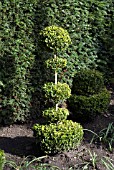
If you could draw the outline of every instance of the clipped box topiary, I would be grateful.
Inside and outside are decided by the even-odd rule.
[[[35,134],[37,145],[42,152],[48,154],[54,154],[62,151],[66,151],[73,148],[76,148],[80,143],[83,138],[83,130],[82,126],[78,123],[74,122],[70,120],[64,120],[57,123],[58,124],[52,123],[51,123],[48,125],[40,125],[38,124],[34,125],[33,130],[35,133]]]
[[[40,38],[41,42],[45,44],[45,46],[54,52],[55,55],[58,51],[63,51],[67,49],[69,45],[70,43],[71,45],[71,39],[68,32],[66,31],[68,30],[66,30],[61,27],[55,26],[57,25],[54,25],[46,27],[42,30],[41,30],[40,34]]]
[[[80,122],[81,121],[85,121],[94,119],[96,115],[107,111],[110,101],[110,94],[109,92],[105,87],[102,91],[96,94],[94,94],[88,97],[89,96],[77,95],[75,94],[71,95],[71,96],[68,100],[68,107],[72,114],[72,117]]]
[[[53,99],[54,102],[57,103],[62,100],[63,101],[70,97],[71,93],[71,90],[68,84],[64,83],[57,82],[59,83],[55,84],[53,82],[49,82],[49,83],[44,84],[43,89],[45,92],[45,96],[46,98]]]
[[[59,51],[61,51],[66,49],[71,42],[71,40],[67,31],[60,27],[54,25],[52,26],[47,27],[40,32],[41,39],[47,47],[48,48],[49,48],[53,51],[54,57],[45,61],[47,68],[51,68],[55,73],[55,82],[49,82],[45,84],[44,83],[43,90],[45,93],[45,97],[48,99],[52,99],[55,105],[55,109],[54,107],[44,110],[42,114],[44,118],[46,118],[48,122],[48,124],[44,125],[37,124],[33,126],[34,135],[36,138],[37,145],[42,152],[50,154],[59,152],[75,148],[81,141],[83,137],[83,129],[81,125],[70,120],[65,120],[69,114],[69,111],[65,108],[60,108],[60,103],[62,104],[65,100],[69,98],[71,94],[71,90],[68,84],[64,83],[61,83],[57,81],[57,75],[60,68],[64,68],[65,67],[67,63],[66,59],[64,59],[57,57],[58,50]]]
[[[86,69],[88,70],[82,69],[80,71],[76,73],[73,79],[72,94],[74,94],[88,96],[99,93],[104,87],[104,81],[102,73],[100,73],[100,72],[96,70],[94,70]]]

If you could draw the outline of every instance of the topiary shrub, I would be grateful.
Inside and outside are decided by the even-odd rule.
[[[100,73],[100,72],[96,70],[92,70],[88,69],[87,70],[81,69],[80,71],[76,73],[73,79],[72,94],[81,95],[88,96],[99,93],[104,87],[104,81],[102,73]]]
[[[56,112],[55,108],[50,108],[48,109],[43,111],[42,116],[43,114],[43,118],[44,116],[48,121],[49,122],[54,122],[52,123],[56,122],[67,119],[67,117],[69,114],[69,113],[68,109],[64,108],[58,108]]]
[[[45,61],[47,68],[51,68],[55,73],[55,83],[51,82],[44,84],[43,89],[45,93],[45,97],[50,100],[53,100],[53,103],[56,104],[55,108],[53,108],[53,107],[43,111],[42,115],[47,119],[50,124],[42,125],[37,124],[33,126],[34,135],[36,139],[37,144],[42,152],[50,154],[51,153],[55,153],[70,149],[75,147],[79,144],[82,139],[83,135],[83,129],[81,125],[77,123],[75,123],[70,120],[65,120],[69,114],[68,110],[65,108],[60,108],[60,103],[62,104],[64,100],[65,100],[70,97],[71,93],[71,90],[68,84],[64,83],[61,83],[57,81],[57,75],[60,68],[64,68],[65,67],[67,63],[66,59],[59,58],[56,54],[60,51],[65,50],[71,42],[71,40],[67,31],[60,27],[54,26],[49,26],[51,27],[46,27],[43,31],[39,32],[42,37],[41,41],[43,41],[45,45],[53,51],[54,57]]]
[[[102,91],[97,94],[92,95],[88,97],[89,96],[77,95],[73,94],[68,100],[68,107],[69,109],[72,113],[73,118],[79,121],[86,121],[91,119],[91,120],[95,118],[95,116],[99,114],[100,113],[105,112],[108,108],[110,101],[110,94],[107,89],[103,89]]]
[[[64,150],[69,150],[69,149],[77,147],[80,143],[83,137],[83,129],[81,125],[75,122],[73,122],[70,120],[64,120],[60,122],[59,122],[56,124],[52,123],[48,125],[40,125],[38,124],[34,125],[33,129],[35,132],[36,139],[37,144],[41,150],[43,152],[47,154],[53,153],[54,154],[58,152],[60,152]]]

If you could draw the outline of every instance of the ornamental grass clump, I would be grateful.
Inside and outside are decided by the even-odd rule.
[[[47,120],[47,124],[44,125],[36,124],[33,126],[34,135],[36,138],[36,142],[42,152],[49,154],[71,149],[74,148],[79,145],[83,137],[83,129],[81,125],[77,123],[70,120],[66,120],[68,115],[69,115],[69,112],[67,108],[60,108],[60,103],[65,102],[71,95],[71,90],[68,84],[58,82],[57,79],[58,72],[60,69],[65,67],[67,63],[66,59],[61,58],[57,57],[58,51],[62,51],[67,49],[67,47],[71,44],[71,40],[69,35],[67,31],[60,27],[56,26],[52,26],[46,27],[45,29],[40,32],[40,36],[41,40],[46,46],[46,47],[51,49],[53,53],[53,58],[51,58],[45,61],[45,63],[46,67],[51,69],[51,70],[55,72],[55,82],[51,82],[45,83],[43,87],[43,91],[45,92],[45,96],[47,99],[51,99],[55,105],[55,107],[49,108],[43,111],[42,116]]]

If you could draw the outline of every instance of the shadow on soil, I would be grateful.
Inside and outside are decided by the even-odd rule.
[[[35,151],[33,146],[35,146],[35,139],[32,137],[22,137],[18,136],[14,138],[6,137],[0,137],[0,149],[4,150],[6,154],[7,153],[14,155],[21,156],[19,157],[30,155],[34,155]]]

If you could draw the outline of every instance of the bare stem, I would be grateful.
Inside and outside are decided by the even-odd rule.
[[[55,70],[55,84],[57,84],[57,72]],[[58,104],[56,104],[56,112],[58,109]],[[55,53],[54,58],[56,58],[57,57]]]

